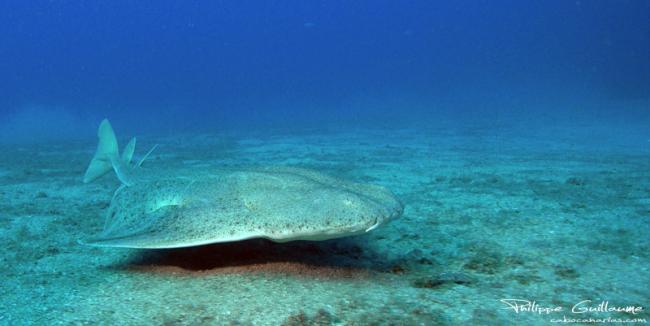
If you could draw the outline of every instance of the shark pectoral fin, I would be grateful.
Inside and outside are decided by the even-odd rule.
[[[79,244],[98,247],[146,248],[170,248],[179,243],[184,243],[183,236],[186,232],[182,230],[187,222],[180,217],[185,215],[187,209],[182,205],[177,205],[173,204],[163,206],[149,213],[143,214],[137,218],[140,224],[133,225],[131,224],[116,224],[111,226],[95,237],[79,240]],[[183,245],[177,245],[178,248]]]
[[[84,239],[80,239],[76,242],[83,245],[98,247],[111,247],[134,248],[149,248],[140,244],[143,243],[147,243],[151,239],[156,237],[156,233],[152,230],[148,230],[130,233],[126,235],[110,236],[101,236]]]

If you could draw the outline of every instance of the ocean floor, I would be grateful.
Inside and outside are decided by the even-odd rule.
[[[96,140],[35,145],[3,146],[0,150],[0,259],[0,324],[97,325],[498,325],[547,325],[554,319],[614,318],[623,320],[650,319],[650,142],[645,139],[632,148],[600,142],[593,131],[567,130],[557,133],[516,133],[479,128],[428,129],[350,130],[343,132],[319,132],[179,135],[172,137],[140,137],[136,153],[143,154],[154,144],[161,144],[143,168],[194,166],[288,165],[310,168],[355,181],[379,184],[390,188],[406,206],[402,217],[363,236],[318,242],[294,242],[279,244],[258,240],[173,250],[137,250],[85,247],[76,241],[99,232],[103,225],[104,213],[119,182],[112,173],[91,184],[83,184],[80,179],[95,150]],[[611,307],[642,306],[642,311],[573,313],[572,308],[598,307],[604,300]],[[509,299],[536,302],[516,311]],[[116,128],[122,145],[129,139]]]

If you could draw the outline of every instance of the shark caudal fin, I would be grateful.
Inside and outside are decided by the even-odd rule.
[[[90,182],[100,177],[108,172],[112,169],[112,162],[114,158],[118,157],[118,143],[114,132],[108,120],[104,119],[100,124],[98,131],[98,136],[99,140],[96,152],[87,169],[83,178],[83,182],[86,183]]]
[[[119,180],[127,186],[132,184],[132,175],[131,171],[135,168],[140,166],[146,157],[152,152],[155,147],[147,153],[143,159],[139,161],[137,165],[134,166],[130,164],[135,150],[136,141],[135,137],[131,139],[124,149],[120,157],[119,152],[118,143],[114,132],[108,120],[104,119],[100,124],[98,131],[99,142],[96,152],[87,169],[83,178],[84,183],[90,182],[98,178],[107,173],[113,168]]]

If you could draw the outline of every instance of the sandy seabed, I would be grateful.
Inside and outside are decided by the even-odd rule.
[[[590,144],[589,131],[548,134],[520,133],[479,128],[431,129],[370,130],[366,129],[332,132],[179,135],[174,137],[140,137],[136,153],[144,153],[151,144],[161,144],[144,168],[201,166],[284,165],[310,168],[355,181],[380,184],[392,190],[406,206],[402,217],[365,235],[321,242],[295,242],[280,244],[257,240],[172,250],[132,250],[78,246],[77,240],[101,231],[103,215],[119,182],[111,175],[86,185],[80,179],[95,149],[95,140],[31,145],[3,145],[0,152],[0,217],[1,265],[0,324],[11,325],[379,325],[549,325],[553,319],[650,319],[650,142],[645,148]],[[603,300],[611,307],[643,306],[637,313],[597,310]],[[576,315],[571,309],[582,301],[581,307],[594,307],[593,311]]]

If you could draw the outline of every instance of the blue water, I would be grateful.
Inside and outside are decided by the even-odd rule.
[[[451,2],[427,1],[186,1],[135,2],[125,1],[3,1],[0,5],[0,112],[5,130],[11,124],[12,134],[3,133],[4,138],[47,138],[91,135],[98,120],[105,117],[133,132],[207,129],[292,127],[334,125],[362,126],[427,124],[445,118],[456,122],[471,119],[516,119],[548,115],[563,118],[577,114],[584,119],[631,116],[630,121],[647,118],[650,89],[650,3],[646,1],[473,1]],[[41,117],[49,123],[36,122],[28,117]]]

